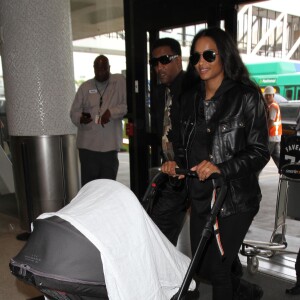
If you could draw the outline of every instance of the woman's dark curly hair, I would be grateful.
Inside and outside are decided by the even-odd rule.
[[[249,73],[242,60],[238,51],[236,44],[228,33],[221,29],[216,27],[211,28],[203,29],[196,34],[193,39],[190,51],[191,56],[195,51],[195,45],[198,40],[203,37],[208,37],[212,39],[216,44],[218,52],[220,56],[221,62],[223,66],[224,72],[224,77],[244,84],[250,86],[257,88],[259,87],[249,78]],[[190,86],[201,81],[198,75],[195,70],[195,67],[189,62],[187,69],[186,80],[186,84]]]

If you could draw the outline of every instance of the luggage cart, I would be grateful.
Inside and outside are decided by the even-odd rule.
[[[250,240],[244,240],[240,253],[247,257],[247,269],[249,273],[254,274],[258,271],[259,265],[259,261],[257,256],[260,256],[269,258],[273,257],[276,253],[295,253],[286,249],[288,245],[285,238],[286,230],[286,220],[288,199],[290,184],[292,182],[296,182],[300,184],[300,136],[282,136],[281,145],[281,149],[279,171],[280,176],[278,185],[277,196],[275,216],[274,229],[271,235],[269,242]]]

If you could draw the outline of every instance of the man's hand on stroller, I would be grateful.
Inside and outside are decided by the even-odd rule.
[[[185,178],[185,175],[177,174],[176,172],[176,168],[178,168],[178,166],[176,162],[174,161],[167,161],[164,163],[163,164],[161,168],[161,171],[166,174],[173,177],[178,177],[176,178],[181,179]]]

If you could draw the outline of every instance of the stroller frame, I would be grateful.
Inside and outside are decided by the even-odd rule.
[[[273,257],[277,253],[288,253],[297,254],[297,252],[287,250],[288,245],[285,237],[287,228],[286,224],[287,208],[290,183],[295,182],[300,183],[300,158],[291,155],[291,153],[286,153],[287,145],[290,142],[299,147],[300,143],[300,137],[295,136],[290,136],[282,139],[281,145],[280,166],[280,174],[277,192],[276,209],[275,213],[274,228],[269,242],[266,242],[254,240],[244,240],[240,253],[247,257],[247,269],[250,274],[254,274],[258,271],[259,263],[258,256],[269,258]],[[294,149],[298,147],[293,147]]]

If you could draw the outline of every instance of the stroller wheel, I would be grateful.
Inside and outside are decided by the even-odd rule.
[[[257,273],[259,265],[259,261],[257,257],[255,256],[248,256],[247,259],[247,269],[250,274],[254,274]]]

